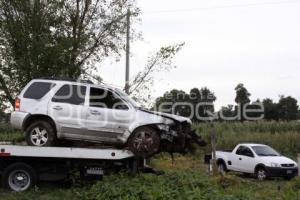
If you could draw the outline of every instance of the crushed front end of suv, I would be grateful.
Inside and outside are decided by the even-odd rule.
[[[183,153],[190,151],[194,142],[202,147],[206,143],[191,128],[191,120],[187,118],[175,115],[150,111],[143,109],[131,98],[119,89],[106,85],[97,85],[87,82],[82,82],[48,79],[34,79],[27,85],[15,100],[15,110],[11,116],[11,123],[13,127],[23,130],[25,132],[27,144],[33,146],[55,146],[58,140],[73,140],[93,142],[119,146],[130,149],[135,155],[146,158],[160,152]]]

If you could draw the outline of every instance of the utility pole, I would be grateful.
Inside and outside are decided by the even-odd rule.
[[[125,91],[128,95],[129,91],[129,66],[130,62],[129,64],[130,54],[130,10],[128,7],[126,19],[127,19],[127,25],[126,42],[126,63],[125,80]]]

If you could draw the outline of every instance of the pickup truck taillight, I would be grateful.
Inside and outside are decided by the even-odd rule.
[[[18,111],[20,110],[21,100],[18,98],[16,98],[15,101],[15,109],[13,110]]]

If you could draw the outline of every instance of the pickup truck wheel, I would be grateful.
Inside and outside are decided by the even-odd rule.
[[[35,185],[37,180],[37,176],[33,168],[26,164],[22,163],[16,163],[9,166],[4,170],[2,178],[2,184],[7,188],[13,190],[11,191],[21,192],[26,190]]]
[[[135,130],[132,136],[129,140],[128,143],[129,148],[136,156],[144,158],[147,158],[153,155],[158,152],[160,145],[160,138],[156,130],[150,127],[140,127]]]
[[[52,125],[45,121],[41,121],[41,120],[33,123],[27,128],[26,133],[26,141],[28,145],[33,146],[54,146],[56,138],[56,136],[54,128],[53,129]]]
[[[263,168],[261,167],[257,169],[256,172],[256,176],[259,181],[262,181],[266,179],[267,177],[267,171]]]
[[[218,165],[218,169],[219,173],[224,174],[225,174],[227,170],[226,166],[223,162],[219,162]]]

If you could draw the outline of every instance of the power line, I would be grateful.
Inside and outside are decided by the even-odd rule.
[[[250,7],[268,5],[272,5],[285,4],[296,3],[300,3],[300,1],[298,0],[294,1],[284,1],[266,2],[257,3],[239,4],[227,5],[217,6],[213,6],[198,8],[177,9],[171,10],[160,10],[144,12],[143,14],[153,14],[168,13],[187,12],[195,12],[201,10],[205,10],[224,9],[229,8],[246,7]]]

